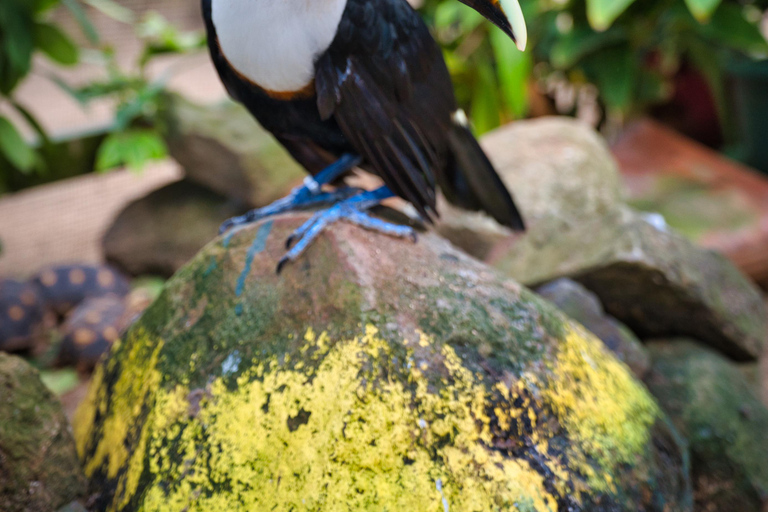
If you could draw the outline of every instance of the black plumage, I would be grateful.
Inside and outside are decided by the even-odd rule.
[[[436,213],[436,187],[440,187],[449,201],[467,209],[485,211],[501,223],[515,229],[523,229],[523,221],[510,195],[470,131],[454,117],[457,110],[450,78],[440,50],[422,20],[405,0],[347,0],[335,37],[329,47],[316,57],[314,81],[305,89],[289,93],[268,91],[239,74],[222,54],[211,14],[211,0],[202,0],[212,59],[230,95],[245,105],[261,124],[275,136],[310,173],[315,174],[343,154],[354,154],[363,157],[361,167],[380,176],[392,192],[412,203],[425,219],[430,220]]]

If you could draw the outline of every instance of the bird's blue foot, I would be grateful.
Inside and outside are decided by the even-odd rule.
[[[343,187],[330,192],[322,192],[322,186],[333,181],[360,163],[361,158],[353,155],[344,155],[335,162],[324,169],[314,177],[307,177],[303,185],[292,190],[289,195],[274,202],[270,205],[252,210],[242,215],[231,218],[224,222],[219,229],[220,234],[239,226],[257,221],[264,218],[284,212],[334,204],[354,196],[360,193],[360,189],[349,187]]]
[[[390,190],[386,187],[382,187],[373,191],[366,191],[342,201],[325,210],[316,213],[293,233],[287,240],[286,245],[290,248],[278,263],[277,272],[280,273],[284,266],[290,261],[295,261],[319,235],[325,227],[340,220],[344,220],[365,228],[397,237],[410,238],[416,242],[416,232],[412,227],[390,223],[371,216],[365,211],[379,204],[383,200],[393,196]],[[297,242],[292,247],[293,242]]]

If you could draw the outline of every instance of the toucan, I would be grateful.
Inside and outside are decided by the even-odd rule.
[[[416,238],[413,229],[371,216],[367,211],[389,197],[399,196],[409,202],[426,222],[435,221],[437,187],[449,202],[469,210],[482,210],[512,230],[524,230],[524,222],[511,196],[471,132],[466,115],[457,107],[450,77],[440,49],[420,16],[406,0],[201,0],[211,58],[227,92],[256,118],[310,174],[302,186],[295,188],[287,197],[223,223],[222,232],[276,213],[300,208],[324,206],[288,238],[286,255],[278,262],[278,273],[285,263],[296,259],[327,225],[341,219],[395,236]],[[518,0],[461,0],[502,29],[522,51],[526,44],[526,28]],[[368,192],[344,185],[344,179],[356,166],[379,176],[385,185]]]

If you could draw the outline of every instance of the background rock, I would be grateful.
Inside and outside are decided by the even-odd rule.
[[[84,495],[85,483],[77,456],[69,425],[58,401],[40,380],[38,372],[20,358],[0,353],[0,509],[4,512],[36,512],[54,510]]]
[[[262,206],[282,197],[306,175],[305,171],[292,159],[267,131],[260,127],[244,107],[227,100],[214,107],[195,104],[178,95],[170,94],[166,109],[168,132],[166,139],[171,156],[181,164],[188,179],[205,187],[225,197],[235,198],[252,207]]]
[[[106,259],[125,272],[132,275],[152,274],[169,277],[219,232],[218,228],[224,220],[243,212],[246,208],[190,181],[182,180],[159,189],[132,203],[122,211],[104,237],[103,244]]]
[[[594,219],[603,219],[621,204],[620,180],[617,167],[603,139],[587,125],[570,118],[550,117],[511,123],[484,136],[482,144],[521,211],[527,226],[525,237],[533,237],[540,242],[556,240],[558,233]],[[509,231],[501,227],[485,215],[468,213],[454,208],[442,201],[439,210],[441,215],[438,231],[456,245],[476,257],[484,259],[496,243],[509,236]]]
[[[546,284],[536,289],[535,292],[551,302],[567,315],[581,324],[603,341],[606,346],[623,362],[628,365],[635,375],[642,378],[650,366],[650,359],[646,349],[632,332],[625,326],[610,316],[606,315],[598,298],[592,293],[575,281],[565,278],[561,278]]]
[[[694,488],[695,510],[725,512],[761,512],[768,503],[768,413],[737,366],[711,350],[688,340],[666,340],[649,344],[653,362],[652,370],[646,380],[647,385],[689,444]]]
[[[244,506],[261,510],[374,509],[444,511],[444,503],[452,510],[629,510],[662,511],[691,510],[687,458],[669,424],[645,390],[598,340],[539,298],[428,233],[416,244],[376,234],[340,222],[325,232],[299,261],[274,274],[287,237],[307,215],[280,216],[215,240],[182,269],[96,371],[94,384],[76,419],[76,437],[93,490],[102,492],[94,509],[135,510],[226,510]]]
[[[494,266],[509,275],[526,283],[536,283],[566,276],[578,281],[598,296],[607,312],[629,326],[639,337],[681,335],[692,336],[711,345],[736,360],[754,360],[761,354],[767,331],[768,321],[759,291],[735,266],[719,254],[698,248],[654,219],[639,215],[628,209],[616,215],[563,232],[558,239],[539,246],[530,239],[517,241],[499,249],[491,259]]]

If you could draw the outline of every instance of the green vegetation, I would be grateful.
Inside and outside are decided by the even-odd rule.
[[[723,63],[735,53],[758,59],[768,56],[768,44],[759,31],[758,24],[767,3],[763,0],[740,2],[727,0],[521,0],[529,30],[529,50],[521,56],[499,30],[482,21],[476,13],[452,0],[427,0],[422,10],[435,25],[437,38],[445,45],[447,61],[456,82],[458,98],[463,107],[468,109],[478,131],[483,132],[511,119],[525,117],[529,106],[530,85],[536,80],[541,82],[558,76],[576,89],[585,84],[596,86],[600,103],[608,115],[621,119],[641,112],[648,106],[668,99],[673,89],[673,80],[683,64],[689,64],[706,78],[721,110],[724,102]]]

